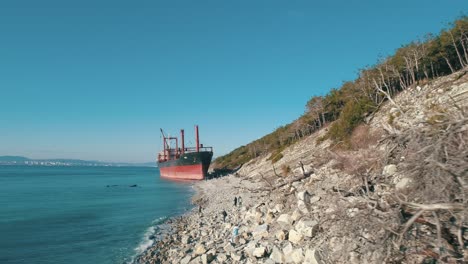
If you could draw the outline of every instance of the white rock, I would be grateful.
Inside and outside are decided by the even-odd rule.
[[[319,196],[314,196],[309,199],[309,203],[312,204],[317,202],[320,201],[321,197]]]
[[[306,191],[302,191],[297,193],[297,199],[301,201],[305,201],[303,202],[308,203],[310,198],[310,195],[307,190]]]
[[[291,255],[291,258],[292,262],[297,263],[303,263],[304,257],[302,248],[294,249]]]
[[[284,250],[282,250],[285,256],[287,256],[291,254],[293,250],[292,244],[288,242],[287,241],[287,245],[282,249]]]
[[[295,229],[295,230],[301,234],[306,237],[314,237],[318,229],[318,222],[314,220],[301,220],[296,224]]]
[[[191,261],[191,257],[192,256],[188,255],[179,261],[181,262],[179,263],[183,264],[187,264]]]
[[[276,263],[283,263],[285,262],[285,258],[282,252],[275,246],[274,246],[270,255],[270,259],[271,259]]]
[[[305,252],[304,263],[311,264],[318,264],[322,263],[320,257],[318,253],[315,249],[307,249]]]
[[[206,251],[206,250],[203,244],[200,244],[196,246],[194,252],[197,255],[201,255],[205,253]]]
[[[405,189],[409,187],[412,181],[410,178],[405,177],[401,179],[400,179],[395,186],[395,187],[397,190],[401,190]]]
[[[264,256],[266,252],[266,248],[262,246],[261,247],[255,248],[253,252],[253,256],[258,257],[256,258],[260,258]]]
[[[303,235],[293,229],[291,231],[290,229],[288,236],[288,240],[296,244],[300,242],[303,238]]]
[[[287,231],[283,230],[279,230],[275,235],[276,238],[281,241],[286,239],[287,233]]]
[[[396,165],[392,164],[388,164],[390,165],[385,166],[383,170],[383,174],[386,176],[391,176],[395,174],[397,170],[397,169]]]
[[[297,207],[302,213],[307,214],[309,213],[309,210],[305,202],[301,200],[298,200],[297,205]]]
[[[221,263],[225,263],[227,260],[227,258],[226,254],[222,253],[221,253],[217,255],[216,259]]]
[[[276,212],[281,213],[283,211],[284,207],[284,205],[282,204],[276,204],[275,207]]]
[[[289,214],[281,214],[277,219],[276,221],[281,225],[289,225],[291,224],[293,220],[291,218]]]
[[[261,238],[266,237],[269,235],[268,228],[269,230],[269,226],[267,224],[263,224],[256,227],[252,233],[253,237],[257,239]]]
[[[296,209],[291,216],[291,218],[293,221],[297,221],[298,220],[302,217],[302,213],[298,210]]]

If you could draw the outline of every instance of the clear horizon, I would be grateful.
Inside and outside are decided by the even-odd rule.
[[[284,2],[280,1],[202,1],[140,1],[132,3],[125,1],[84,1],[69,3],[57,0],[29,1],[18,0],[0,2],[0,73],[0,155],[24,156],[35,159],[59,158],[137,163],[154,161],[161,144],[159,128],[172,135],[178,135],[180,128],[185,129],[187,144],[194,145],[194,124],[200,125],[201,144],[215,147],[215,156],[220,156],[267,134],[299,117],[304,112],[306,103],[313,95],[325,95],[330,89],[340,87],[342,82],[355,79],[359,69],[375,64],[379,58],[392,54],[398,48],[430,33],[436,34],[468,10],[468,1],[452,0],[426,2],[421,0],[383,2],[369,1],[332,1],[316,3],[309,1]]]

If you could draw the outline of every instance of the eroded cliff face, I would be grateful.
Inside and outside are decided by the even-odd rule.
[[[326,131],[326,127],[283,151],[283,158],[273,165],[266,155],[245,164],[236,174],[197,183],[198,195],[193,199],[201,208],[173,223],[173,231],[138,260],[142,263],[434,263],[438,261],[453,263],[468,262],[468,218],[468,109],[468,74],[466,70],[405,90],[393,99],[395,104],[387,102],[362,125],[355,130],[350,142],[351,148],[344,150],[338,144],[328,140],[318,143]],[[239,236],[229,243],[234,225],[239,226]],[[233,205],[233,197],[242,197],[242,204]],[[222,211],[226,212],[227,218],[222,217]]]

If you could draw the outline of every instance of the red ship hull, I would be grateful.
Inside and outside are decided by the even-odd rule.
[[[196,164],[198,165],[175,166],[171,167],[160,168],[160,173],[161,177],[170,179],[189,180],[203,180],[205,176],[203,172],[203,169],[201,164]]]

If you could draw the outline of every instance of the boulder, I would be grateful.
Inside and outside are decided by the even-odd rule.
[[[315,249],[307,249],[305,252],[304,263],[313,264],[321,264],[322,262],[318,253]]]
[[[303,235],[293,229],[291,231],[290,229],[288,236],[288,240],[296,244],[300,242],[303,238]]]
[[[194,254],[197,255],[201,255],[207,252],[206,251],[206,250],[203,244],[199,244],[195,247]]]
[[[233,252],[235,253],[231,253],[231,255],[230,255],[232,259],[238,263],[242,258],[243,257],[242,252]]]
[[[191,260],[192,259],[190,255],[188,255],[186,256],[180,260],[180,263],[183,264],[188,264]]]
[[[213,259],[212,257],[209,261],[208,254],[204,254],[202,255],[201,256],[201,260],[203,264],[207,264],[211,262]]]
[[[252,255],[258,258],[262,258],[266,253],[266,248],[262,246],[260,247],[258,247],[254,249],[252,254],[254,254]]]
[[[291,224],[293,220],[292,220],[290,215],[288,214],[282,214],[277,218],[276,222],[280,224],[282,226],[289,225]]]
[[[270,259],[271,259],[276,263],[283,263],[285,262],[285,258],[284,255],[281,250],[280,250],[275,246],[274,246],[270,255]]]
[[[274,209],[275,209],[276,212],[281,213],[284,209],[284,205],[282,204],[276,204]]]
[[[256,239],[263,238],[263,237],[267,237],[269,235],[268,228],[269,230],[269,226],[266,224],[265,224],[257,226],[253,231],[252,234],[255,240]]]
[[[292,213],[291,218],[293,222],[298,221],[301,217],[302,219],[303,214],[298,210],[297,209]]]
[[[288,241],[285,247],[284,247],[282,251],[283,251],[284,255],[287,256],[291,254],[293,250],[292,244],[289,242]]]
[[[306,203],[308,203],[310,198],[310,195],[307,190],[306,191],[302,191],[297,193],[297,195],[296,195],[298,200],[303,201]]]
[[[189,235],[185,235],[183,236],[182,237],[181,242],[186,245],[186,244],[190,243],[191,239],[191,236]]]
[[[388,164],[390,165],[385,166],[383,170],[383,175],[386,176],[391,176],[395,174],[397,170],[397,169],[396,165],[392,164]]]
[[[294,249],[290,257],[292,261],[292,262],[297,263],[303,263],[304,257],[302,248]]]
[[[302,220],[302,219],[296,224],[295,229],[296,231],[306,237],[311,237],[315,236],[319,226],[318,227],[318,222],[314,220]]]
[[[216,258],[218,262],[223,263],[225,263],[227,261],[227,257],[226,254],[222,253],[218,254]]]
[[[321,197],[316,195],[317,196],[314,196],[309,199],[309,203],[312,204],[317,202],[320,201]]]
[[[297,205],[297,207],[302,213],[307,214],[309,213],[309,210],[305,202],[301,200],[298,200]]]

